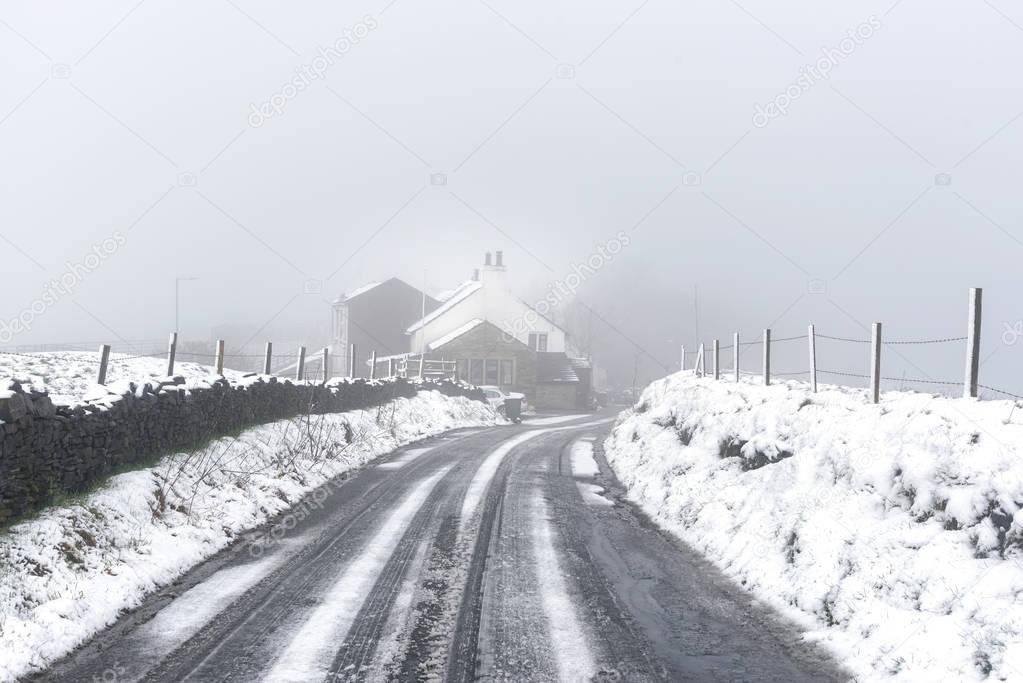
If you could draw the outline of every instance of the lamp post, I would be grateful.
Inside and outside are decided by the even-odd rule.
[[[180,283],[184,281],[194,281],[200,279],[196,277],[175,277],[175,320],[174,331],[179,332],[179,326],[180,294]]]

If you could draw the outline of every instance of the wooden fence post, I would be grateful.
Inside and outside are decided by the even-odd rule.
[[[216,343],[216,373],[221,376],[224,376],[225,356],[225,340],[219,339]]]
[[[982,313],[982,288],[971,288],[969,298],[968,330],[966,368],[964,386],[964,398],[974,398],[978,397],[979,379],[980,344]]]
[[[810,384],[812,393],[817,393],[818,389],[817,380],[816,357],[815,342],[815,327],[812,323],[808,328],[809,360],[809,370]]]
[[[178,335],[177,331],[169,334],[168,351],[168,359],[167,376],[173,376],[176,357],[176,350]]]
[[[733,369],[736,383],[740,382],[739,346],[739,335],[737,332],[733,334]]]
[[[713,378],[717,381],[720,377],[720,371],[719,369],[720,365],[719,360],[720,350],[719,339],[714,339],[712,343],[713,361]]]
[[[300,346],[299,349],[298,359],[296,373],[296,381],[304,381],[305,367],[306,346]]]
[[[771,336],[771,329],[765,329],[763,333],[763,386],[770,386],[770,358]]]
[[[323,373],[323,382],[325,385],[330,377],[329,358],[329,347],[324,347],[322,351]]]
[[[106,380],[110,353],[111,349],[111,345],[101,345],[99,349],[100,358],[97,379],[97,384],[102,385],[106,385]]]
[[[376,377],[377,351],[373,350],[371,354],[371,365],[369,375],[369,379],[373,381]]]
[[[263,374],[268,375],[272,374],[272,342],[267,342],[265,349],[265,358],[264,363]]]
[[[349,378],[356,378],[356,372],[355,367],[357,359],[357,352],[356,345],[352,343],[349,350],[349,372],[348,374]]]
[[[424,376],[425,370],[425,353],[420,355],[419,373],[419,377],[421,380]]]
[[[870,387],[873,404],[879,404],[880,393],[881,342],[882,328],[880,322],[876,322],[872,324],[871,344],[871,366]]]

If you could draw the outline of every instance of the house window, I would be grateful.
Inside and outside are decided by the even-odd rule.
[[[531,350],[542,352],[546,352],[548,347],[548,335],[545,333],[530,333],[529,338],[529,346]]]
[[[483,360],[477,359],[473,359],[469,361],[470,365],[470,383],[477,385],[480,385],[484,384],[483,379]]]
[[[512,360],[500,360],[501,370],[501,377],[500,384],[505,386],[514,384],[514,364]]]
[[[485,367],[485,385],[497,385],[499,382],[499,361],[496,359],[487,359]]]
[[[465,381],[469,381],[469,363],[468,359],[456,359],[456,376],[458,380]]]

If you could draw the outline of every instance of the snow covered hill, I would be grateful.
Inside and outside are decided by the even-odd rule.
[[[337,489],[330,484],[336,477],[400,446],[454,428],[493,425],[501,421],[488,404],[459,397],[447,397],[436,391],[420,391],[415,398],[401,398],[373,409],[294,418],[252,428],[236,436],[217,439],[202,448],[165,457],[151,467],[117,475],[96,490],[0,532],[0,681],[9,681],[45,667],[115,621],[122,612],[138,605],[146,595],[165,586],[190,568],[229,545],[236,537],[286,512],[291,516],[306,515]]]
[[[47,391],[55,404],[70,405],[82,403],[86,395],[95,389],[99,362],[98,354],[93,352],[61,351],[18,354],[0,353],[0,378],[23,380],[23,384],[39,391]],[[107,378],[107,384],[129,381],[140,383],[151,380],[159,381],[166,378],[167,360],[162,357],[137,357],[124,354],[111,354]],[[175,365],[175,374],[189,379],[215,376],[215,368],[196,363],[179,361]],[[225,369],[225,377],[232,380],[241,378],[243,373]]]
[[[1023,409],[1011,402],[951,399],[919,393],[887,392],[879,405],[870,405],[864,390],[824,386],[814,395],[804,383],[786,382],[770,386],[694,377],[681,372],[650,385],[632,411],[624,412],[606,444],[606,457],[636,502],[658,523],[707,556],[744,587],[801,624],[809,640],[824,642],[862,680],[934,681],[1023,680],[1023,517]]]

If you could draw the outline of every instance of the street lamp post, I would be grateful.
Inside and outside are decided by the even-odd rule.
[[[180,283],[184,281],[192,281],[200,279],[196,277],[175,277],[175,320],[174,331],[179,333],[179,322],[180,314],[179,316],[180,304]]]

